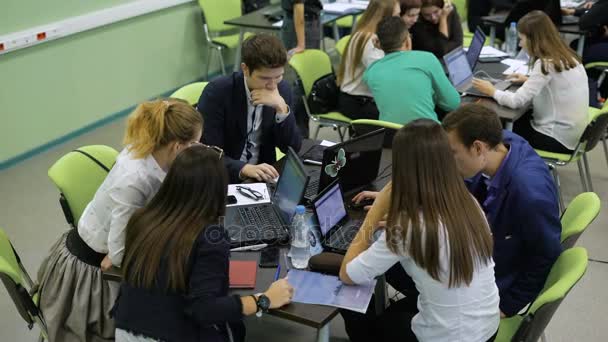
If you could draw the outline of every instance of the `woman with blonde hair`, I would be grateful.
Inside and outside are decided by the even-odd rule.
[[[118,285],[102,279],[102,270],[107,270],[113,266],[120,266],[124,254],[125,228],[132,214],[147,203],[157,192],[171,164],[181,150],[200,141],[203,124],[201,115],[191,106],[181,100],[167,99],[141,103],[129,117],[124,141],[125,147],[118,156],[114,165],[81,216],[77,228],[65,233],[52,247],[49,255],[40,267],[38,278],[41,287],[40,306],[48,326],[50,342],[93,341],[106,341],[114,339],[114,323],[109,313],[116,298]]]
[[[489,81],[475,79],[472,84],[483,93],[493,97],[499,104],[513,108],[520,108],[531,103],[534,111],[515,121],[513,131],[523,137],[535,148],[557,153],[572,153],[576,146],[588,122],[588,102],[589,94],[587,74],[576,53],[564,43],[551,19],[542,11],[532,11],[520,19],[517,26],[521,47],[525,49],[530,57],[531,71],[529,76],[514,74],[509,77],[514,83],[524,83],[521,87],[514,92],[496,90]]]
[[[366,10],[358,21],[355,30],[346,48],[340,64],[337,79],[340,89],[340,94],[338,100],[338,111],[352,119],[378,119],[379,113],[370,90],[363,81],[363,73],[371,63],[384,57],[384,52],[375,46],[377,25],[383,18],[400,15],[399,3],[394,0],[371,0]]]

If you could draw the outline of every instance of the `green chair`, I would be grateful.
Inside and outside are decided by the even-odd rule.
[[[176,90],[170,97],[184,100],[193,106],[196,106],[201,95],[208,82],[196,82],[184,86]]]
[[[311,93],[313,85],[317,80],[333,72],[331,61],[329,56],[323,50],[309,49],[301,53],[293,55],[289,61],[290,66],[294,69],[304,92],[302,98],[307,114],[312,121],[317,123],[317,128],[314,135],[315,140],[321,127],[332,127],[337,130],[341,141],[344,141],[344,136],[348,127],[350,127],[351,119],[338,112],[318,113],[311,113],[307,100]]]
[[[224,49],[232,49],[237,48],[240,43],[238,33],[234,33],[236,27],[224,24],[224,21],[236,18],[242,16],[241,0],[197,0],[202,11],[205,37],[208,45],[208,53],[209,59],[206,66],[206,76],[208,79],[208,74],[212,49],[216,50],[219,58],[222,74],[226,75],[225,65],[222,53]],[[245,38],[252,34],[246,33]]]
[[[336,49],[341,58],[344,54],[351,37],[351,35],[347,35],[338,40],[338,41],[335,46]]]
[[[578,194],[568,205],[561,218],[562,231],[561,238],[561,243],[563,248],[566,249],[573,247],[582,233],[594,220],[599,214],[601,206],[601,201],[597,194],[590,192]]]
[[[591,120],[582,135],[575,149],[572,154],[555,153],[536,149],[536,151],[543,159],[550,168],[557,186],[560,203],[560,211],[564,208],[560,185],[559,176],[557,169],[558,166],[564,166],[576,161],[578,166],[580,178],[582,183],[583,191],[589,191],[593,192],[592,182],[586,153],[595,147],[599,141],[604,135],[608,126],[608,112],[603,112],[598,114]]]
[[[68,153],[55,162],[48,171],[48,175],[60,192],[60,203],[67,221],[73,228],[77,227],[78,222],[86,206],[93,198],[97,190],[102,183],[111,168],[115,162],[118,152],[110,147],[102,145],[93,145],[81,147]]]
[[[43,341],[48,338],[47,326],[42,313],[38,307],[38,286],[34,284],[31,278],[27,272],[13,246],[4,231],[0,227],[0,279],[4,285],[9,295],[14,303],[19,314],[25,321],[30,331],[35,323],[41,330],[39,341]]]
[[[495,342],[505,342],[509,341],[516,342],[529,342],[536,341],[542,336],[544,340],[544,330],[562,301],[570,291],[582,277],[587,269],[588,261],[588,257],[586,249],[579,247],[573,247],[562,252],[562,253],[552,267],[544,286],[538,297],[533,301],[528,310],[524,315],[516,315],[512,317],[501,319],[497,336]]]
[[[384,147],[388,148],[392,148],[392,142],[394,135],[403,125],[385,121],[378,120],[364,119],[360,119],[351,121],[351,125],[356,135],[362,135],[381,128],[385,129]]]

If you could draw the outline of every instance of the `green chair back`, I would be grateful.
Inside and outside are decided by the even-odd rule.
[[[341,58],[342,56],[343,58],[345,51],[346,47],[347,47],[351,37],[351,35],[346,35],[336,42],[336,43],[335,47]]]
[[[330,57],[324,51],[315,49],[310,49],[303,52],[293,55],[289,61],[289,65],[295,70],[302,84],[305,95],[308,98],[313,86],[314,82],[325,75],[333,73]]]
[[[597,194],[590,192],[586,192],[576,196],[568,206],[561,217],[562,231],[561,238],[561,242],[564,249],[573,247],[580,236],[583,232],[597,216],[599,214],[601,206],[601,201]]]
[[[452,0],[452,3],[456,10],[461,20],[461,22],[465,22],[467,18],[468,11],[467,6],[467,0]]]
[[[40,327],[41,331],[41,336],[43,339],[47,337],[47,332],[46,325],[33,296],[37,296],[34,286],[29,276],[25,271],[18,256],[5,232],[0,227],[0,278],[8,293],[15,305],[17,310],[30,329],[31,329],[36,322]]]
[[[193,106],[196,106],[201,95],[208,82],[196,82],[184,86],[176,90],[170,97],[184,100]]]
[[[48,175],[61,193],[60,202],[65,215],[68,222],[72,227],[76,227],[82,213],[87,205],[93,198],[97,190],[102,183],[111,168],[115,162],[118,152],[110,147],[102,145],[91,145],[82,147],[68,153],[55,162],[48,171]]]
[[[234,30],[235,26],[225,25],[224,21],[242,16],[241,0],[198,0],[199,5],[203,13],[205,21],[210,32],[221,32],[229,30]]]
[[[588,266],[588,257],[586,249],[579,247],[573,247],[562,252],[550,271],[544,286],[538,297],[534,300],[525,316],[515,316],[510,318],[502,319],[500,325],[497,337],[495,341],[537,341],[541,336],[550,320],[562,301],[569,292],[583,276]]]

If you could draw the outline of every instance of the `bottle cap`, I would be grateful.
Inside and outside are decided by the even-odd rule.
[[[303,205],[300,205],[296,206],[296,214],[304,214],[305,212],[306,211],[304,206]]]

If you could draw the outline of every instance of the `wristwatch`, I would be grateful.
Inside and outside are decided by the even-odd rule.
[[[257,309],[256,315],[257,317],[261,317],[263,312],[264,313],[268,312],[268,310],[270,306],[270,300],[266,295],[262,294],[257,294],[259,295],[251,295],[254,299],[256,303]]]

